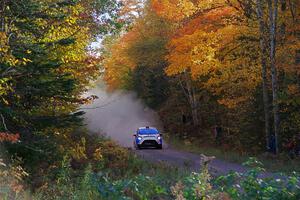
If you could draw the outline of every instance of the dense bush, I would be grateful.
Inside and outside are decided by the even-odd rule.
[[[250,158],[248,162],[244,163],[247,165],[254,165],[250,170],[245,173],[239,173],[233,172],[226,175],[216,178],[215,184],[218,190],[226,193],[233,199],[261,199],[284,200],[296,200],[300,198],[300,178],[298,174],[294,173],[293,175],[289,176],[282,174],[274,175],[276,174],[265,174],[261,175],[261,173],[265,171],[261,163],[252,158]],[[261,176],[267,176],[266,178],[262,178]]]
[[[134,200],[168,199],[185,200],[225,200],[229,199],[238,200],[249,200],[256,199],[295,200],[300,199],[300,177],[295,173],[290,176],[279,174],[278,175],[266,173],[261,163],[251,157],[245,164],[250,168],[247,172],[243,173],[232,172],[221,176],[210,176],[208,169],[208,163],[210,159],[204,161],[199,173],[186,171],[182,168],[175,168],[162,163],[152,164],[139,158],[134,154],[127,150],[104,138],[95,139],[93,135],[84,139],[80,147],[81,151],[77,151],[65,156],[61,164],[52,170],[46,171],[41,186],[34,188],[34,192],[30,192],[23,179],[28,175],[20,166],[21,162],[17,159],[9,166],[0,161],[0,197],[3,199],[52,199],[56,200],[67,199],[81,200],[86,199],[121,200],[133,199]],[[85,153],[84,159],[79,156],[72,155],[77,152]],[[74,162],[76,162],[76,166],[74,169]]]
[[[166,176],[164,166],[158,166],[161,168],[156,170],[156,175],[138,174],[116,179],[110,176],[107,169],[95,174],[89,165],[82,176],[74,179],[70,168],[66,167],[61,172],[61,176],[55,184],[46,189],[41,189],[36,197],[38,199],[43,199],[48,198],[50,194],[54,194],[51,199],[89,199],[120,200],[135,199],[139,200],[156,199],[199,200],[220,200],[233,199],[250,200],[255,199],[296,200],[300,198],[300,187],[299,189],[300,180],[297,174],[290,176],[267,174],[263,174],[266,178],[261,177],[264,170],[259,162],[254,159],[250,159],[246,164],[251,166],[248,172],[242,174],[233,172],[223,176],[213,177],[209,175],[207,166],[204,165],[200,173],[192,173],[186,177],[182,174],[178,176],[183,171],[169,168],[170,175]],[[168,176],[173,180],[171,182],[165,183]],[[136,164],[140,167],[144,167],[137,160]],[[151,165],[147,172],[151,171]],[[177,177],[171,177],[172,173]]]

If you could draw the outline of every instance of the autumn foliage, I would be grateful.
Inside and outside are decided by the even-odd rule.
[[[0,147],[1,151],[0,168],[0,199],[17,199],[17,193],[21,191],[24,179],[30,179],[32,184],[27,186],[36,189],[48,181],[46,177],[52,173],[54,168],[57,169],[64,156],[78,158],[84,157],[82,139],[86,135],[86,131],[81,131],[78,139],[71,136],[83,125],[82,118],[83,112],[78,110],[80,106],[94,100],[97,96],[83,97],[91,83],[99,77],[99,64],[101,59],[89,45],[101,35],[108,32],[117,31],[121,24],[112,18],[116,19],[118,14],[117,4],[115,1],[103,2],[91,0],[84,1],[36,0],[0,0],[0,113],[1,117],[0,128]],[[39,177],[45,177],[44,181]]]
[[[3,133],[0,133],[0,142],[8,142],[15,143],[19,141],[20,136],[19,134],[15,134],[5,133],[1,132]]]
[[[116,39],[111,40],[114,46],[103,59],[116,62],[104,62],[106,82],[114,88],[127,88],[135,90],[147,102],[154,102],[160,98],[156,97],[158,91],[157,86],[166,95],[160,105],[160,110],[162,118],[172,131],[177,127],[179,134],[189,130],[186,123],[181,124],[178,119],[188,118],[191,125],[201,128],[193,129],[193,134],[200,139],[205,140],[204,130],[216,124],[220,124],[227,130],[226,137],[237,149],[248,148],[259,149],[269,145],[269,138],[275,134],[277,150],[282,144],[300,131],[297,121],[300,116],[295,112],[299,107],[299,18],[298,14],[300,6],[297,1],[283,1],[279,3],[259,1],[207,0],[201,1],[179,0],[149,0],[146,4],[143,14],[139,15],[132,25]],[[156,45],[156,49],[149,48],[148,43],[151,39]],[[278,12],[278,19],[270,18],[276,11],[276,7]],[[162,75],[166,81],[163,86],[159,86]],[[162,22],[168,24],[168,28],[160,26]],[[161,27],[156,33],[154,27]],[[156,66],[156,74],[151,70]],[[154,52],[163,52],[158,55]],[[164,43],[159,43],[161,38]],[[272,31],[275,26],[275,32]],[[147,91],[148,95],[143,92]]]

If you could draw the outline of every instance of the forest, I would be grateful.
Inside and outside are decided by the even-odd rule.
[[[205,140],[211,133],[211,128],[217,125],[223,128],[225,143],[237,151],[260,152],[269,149],[277,154],[286,150],[285,145],[300,133],[299,113],[299,66],[300,62],[299,39],[299,10],[300,6],[298,1],[246,1],[224,0],[210,1],[154,0],[145,2],[145,8],[136,7],[134,13],[135,21],[117,36],[106,36],[104,54],[105,79],[111,90],[120,88],[134,90],[151,107],[158,111],[167,130],[182,137],[191,136]],[[130,1],[127,5],[140,3]]]
[[[98,96],[85,94],[99,78],[104,80],[108,92],[121,91],[134,91],[145,104],[159,114],[163,127],[169,138],[180,138],[225,151],[229,150],[245,155],[257,155],[268,152],[275,157],[288,157],[291,141],[299,145],[300,127],[300,1],[294,0],[92,0],[0,0],[0,199],[105,199],[109,200],[132,199],[136,200],[159,199],[195,200],[200,199],[216,200],[243,199],[300,199],[300,175],[293,171],[283,180],[274,177],[263,179],[258,175],[265,170],[261,162],[252,157],[245,163],[250,169],[245,173],[232,172],[225,175],[210,174],[208,165],[210,158],[204,156],[204,163],[199,172],[193,172],[163,163],[151,163],[140,158],[132,150],[124,148],[100,134],[93,134],[86,128],[82,106],[91,104]],[[222,128],[222,141],[216,146],[212,129],[217,126]]]

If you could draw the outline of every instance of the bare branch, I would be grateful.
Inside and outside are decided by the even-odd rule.
[[[3,115],[1,114],[0,114],[2,121],[3,126],[5,130],[5,131],[9,131],[5,122],[5,119]]]

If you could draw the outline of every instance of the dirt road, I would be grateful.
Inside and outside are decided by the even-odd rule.
[[[137,128],[145,125],[160,127],[159,120],[155,112],[145,107],[139,99],[132,93],[125,93],[120,91],[110,94],[104,90],[100,83],[96,89],[90,91],[87,95],[96,94],[99,98],[92,105],[88,105],[82,108],[86,113],[85,117],[87,126],[91,131],[104,133],[109,137],[120,144],[122,146],[132,148],[133,146],[133,134]],[[166,162],[171,165],[182,167],[186,167],[194,171],[200,170],[200,155],[191,153],[178,151],[169,147],[166,143],[163,148],[162,150],[151,149],[135,150],[136,153],[147,160],[155,162]],[[244,172],[246,168],[238,164],[231,163],[217,159],[214,159],[211,163],[211,171],[221,173],[226,173],[232,170],[238,172]]]
[[[165,149],[159,150],[153,149],[149,149],[135,150],[135,152],[143,158],[150,161],[157,162],[166,162],[166,163],[174,166],[183,167],[188,169],[192,171],[199,171],[201,164],[201,162],[200,155],[192,153],[179,151],[176,150],[168,147],[163,148]],[[246,168],[242,165],[236,164],[221,160],[216,158],[210,164],[210,169],[211,173],[218,174],[225,174],[231,171],[240,172],[245,172]]]

